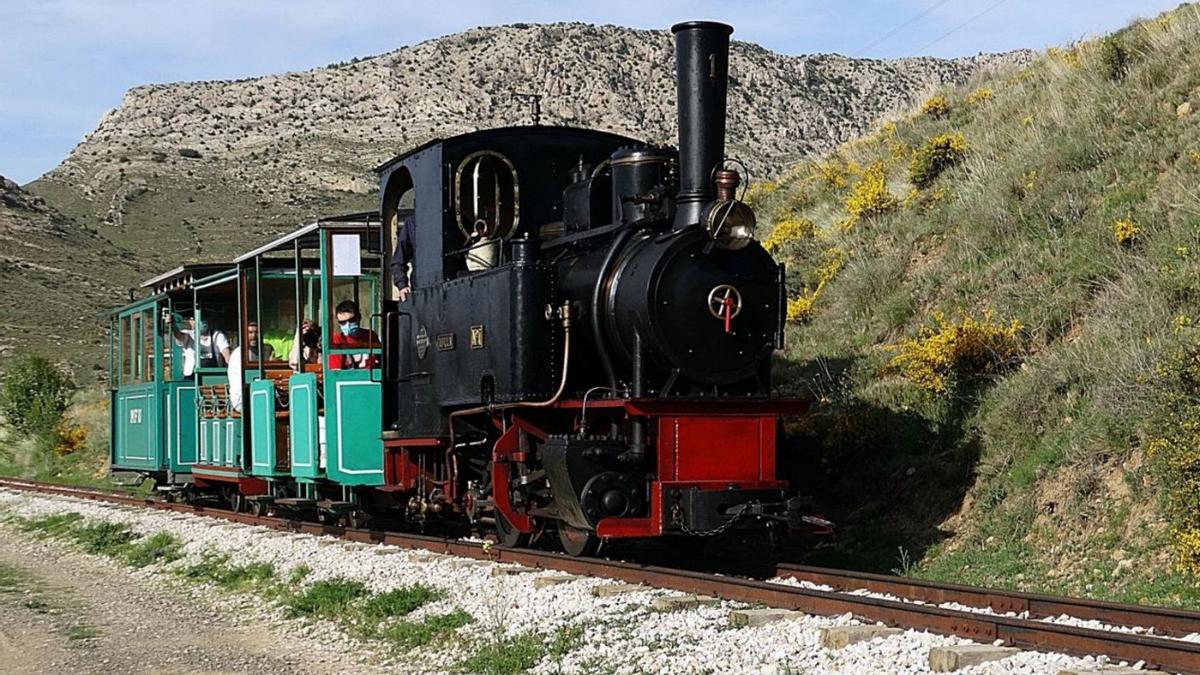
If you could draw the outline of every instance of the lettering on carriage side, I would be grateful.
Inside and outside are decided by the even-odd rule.
[[[426,327],[421,325],[416,335],[415,342],[417,349],[417,354],[419,359],[424,359],[428,352],[430,345],[430,339]]]
[[[484,325],[472,325],[470,328],[470,348],[473,350],[482,349],[485,345],[485,336]]]
[[[142,408],[129,408],[129,424],[142,424]]]
[[[453,351],[456,347],[455,333],[443,333],[437,335],[437,347],[439,351]]]

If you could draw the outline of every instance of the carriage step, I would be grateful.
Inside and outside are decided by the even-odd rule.
[[[323,500],[315,504],[320,508],[332,512],[346,512],[355,510],[355,506],[352,502],[343,501]]]
[[[292,508],[310,508],[317,505],[317,501],[313,499],[301,498],[280,498],[274,500],[273,503],[280,506],[284,506]]]

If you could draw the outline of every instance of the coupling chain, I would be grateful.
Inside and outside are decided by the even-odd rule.
[[[744,516],[751,505],[758,505],[757,501],[745,504],[743,504],[733,513],[729,519],[717,527],[706,530],[694,530],[690,528],[683,522],[681,506],[677,503],[672,507],[672,524],[680,529],[684,534],[701,537],[707,537],[720,535],[729,529]]]

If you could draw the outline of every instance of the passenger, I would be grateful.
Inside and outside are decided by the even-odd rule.
[[[242,355],[243,349],[240,345],[232,351],[229,361],[227,375],[228,373],[229,392],[228,396],[231,409],[238,412],[242,410],[242,397],[244,385]],[[252,321],[247,324],[246,360],[250,362],[258,362],[260,349],[257,323]],[[273,360],[273,348],[265,343],[261,348],[262,360]]]
[[[289,355],[289,366],[295,370],[300,370],[301,358],[304,364],[316,363],[320,362],[321,343],[320,338],[320,327],[308,319],[302,321],[300,333],[294,340],[292,349]]]
[[[228,338],[222,331],[211,328],[203,319],[199,326],[199,339],[200,351],[199,366],[203,368],[224,367],[229,361],[231,354]],[[191,377],[197,366],[196,348],[194,339],[196,324],[194,317],[186,317],[184,329],[172,331],[175,341],[182,348],[184,377]]]
[[[359,322],[361,317],[358,306],[354,301],[347,300],[338,304],[335,309],[339,330],[331,335],[330,346],[334,348],[379,347],[380,343],[377,335],[371,330],[360,327]],[[336,370],[345,369],[374,368],[378,367],[378,358],[372,354],[332,354],[329,358],[329,368]]]
[[[400,223],[396,235],[397,239],[394,253],[390,262],[390,269],[394,285],[397,289],[400,302],[406,301],[410,296],[411,290],[410,286],[409,263],[415,263],[414,253],[415,229],[415,218],[410,214]]]

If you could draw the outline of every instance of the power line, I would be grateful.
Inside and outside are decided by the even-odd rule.
[[[933,41],[909,54],[906,58],[916,56],[962,29],[997,8],[1009,0],[998,0],[991,5],[953,28]]]
[[[865,56],[866,52],[880,44],[921,19],[927,16],[940,7],[951,1],[949,0],[940,0],[923,11],[885,33],[881,36],[864,47],[856,51],[854,55]]]

